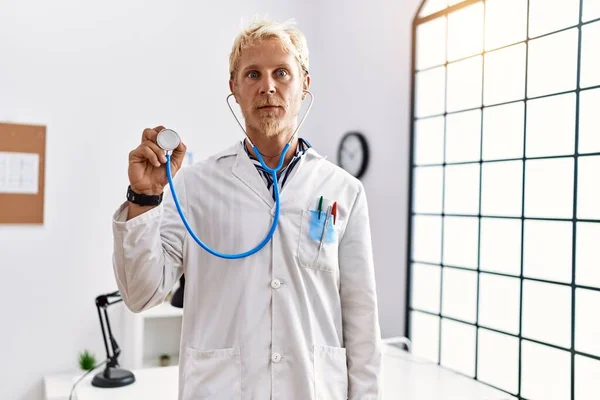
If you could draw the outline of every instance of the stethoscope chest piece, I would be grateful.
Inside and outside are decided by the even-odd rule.
[[[158,133],[157,139],[157,143],[163,150],[168,151],[172,151],[178,147],[181,141],[179,136],[174,130],[168,129],[164,129]]]

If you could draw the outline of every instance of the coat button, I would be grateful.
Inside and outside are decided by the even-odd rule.
[[[274,279],[273,281],[272,279],[271,286],[272,288],[276,289],[280,288],[281,284],[280,280],[276,279]]]
[[[272,360],[274,363],[278,363],[281,359],[281,355],[278,353],[273,353],[272,356]]]

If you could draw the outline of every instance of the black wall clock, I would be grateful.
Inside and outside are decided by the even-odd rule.
[[[341,139],[338,148],[338,165],[355,177],[359,179],[363,176],[368,166],[369,160],[369,147],[366,138],[362,133],[356,131],[352,131],[345,134]]]

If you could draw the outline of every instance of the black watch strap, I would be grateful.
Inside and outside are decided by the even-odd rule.
[[[130,186],[128,186],[127,195],[127,200],[132,203],[142,206],[157,206],[162,203],[163,196],[163,192],[159,195],[150,195],[140,194],[133,191]]]

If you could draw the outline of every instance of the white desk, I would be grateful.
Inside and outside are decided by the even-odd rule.
[[[514,397],[475,380],[456,373],[429,362],[417,359],[409,353],[394,346],[384,346],[383,368],[383,400],[390,400],[517,400]]]
[[[515,400],[515,398],[472,379],[465,377],[433,364],[417,360],[407,352],[391,345],[384,345],[383,378],[383,400]],[[76,390],[76,400],[159,400],[177,399],[178,366],[171,367],[158,367],[133,371],[136,377],[136,383],[122,388],[110,389],[95,388],[91,384],[92,374],[80,382]],[[46,400],[67,400],[72,385],[78,378],[64,375],[45,378]],[[60,395],[60,387],[66,389]]]
[[[102,399],[119,400],[123,399],[132,400],[142,399],[146,400],[159,399],[164,400],[177,399],[178,385],[178,366],[141,369],[134,371],[136,383],[120,388],[101,389],[91,385],[92,377],[102,371],[103,367],[92,373],[81,381],[74,392],[72,400],[87,400]],[[74,383],[79,380],[82,374],[77,375],[71,374],[60,374],[44,377],[44,400],[69,400],[69,395]]]
[[[81,382],[76,390],[76,400],[133,400],[142,399],[146,400],[159,399],[164,400],[177,399],[178,389],[178,366],[171,366],[167,367],[157,367],[138,370],[134,371],[136,383],[120,388],[103,389],[97,388],[91,385],[91,379],[85,380]]]

